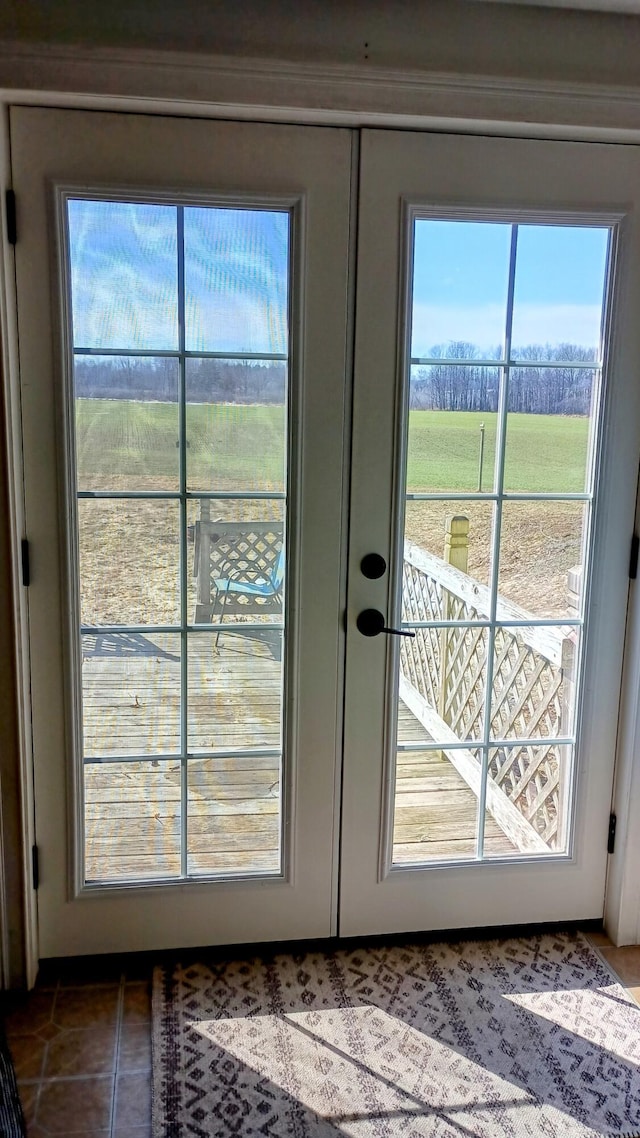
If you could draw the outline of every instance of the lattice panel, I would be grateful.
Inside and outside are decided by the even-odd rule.
[[[441,630],[440,635],[443,648],[442,656],[446,662],[446,672],[438,678],[441,692],[440,716],[461,739],[476,739],[481,736],[484,714],[487,633],[483,628],[450,628]],[[450,619],[474,619],[477,614],[457,598],[452,598],[449,603]]]

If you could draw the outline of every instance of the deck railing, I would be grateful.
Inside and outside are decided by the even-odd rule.
[[[563,848],[565,800],[570,773],[571,747],[552,741],[568,733],[574,692],[575,635],[573,628],[526,627],[496,629],[492,684],[490,737],[504,742],[489,750],[487,808],[522,852],[539,852]],[[482,768],[478,750],[473,747],[481,739],[485,704],[488,632],[486,627],[417,628],[415,639],[403,639],[401,647],[400,695],[434,741],[444,743],[443,752],[478,795]],[[444,560],[409,541],[405,543],[403,581],[403,621],[473,621],[490,618],[491,590],[466,573],[466,546],[467,518],[449,518]],[[536,618],[519,606],[498,597],[497,620],[526,622]],[[445,745],[462,741],[468,744],[465,749]],[[510,739],[519,740],[515,745],[503,745]]]

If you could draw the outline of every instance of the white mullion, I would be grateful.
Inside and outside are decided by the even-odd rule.
[[[177,273],[179,352],[179,446],[180,468],[180,596],[181,618],[180,639],[181,643],[180,664],[180,737],[181,759],[180,783],[181,789],[180,840],[181,878],[187,877],[188,778],[187,760],[188,726],[187,697],[188,691],[186,543],[187,528],[186,503],[187,473],[186,464],[186,373],[185,282],[184,205],[177,205],[176,210],[177,244]]]
[[[512,337],[518,226],[512,224],[505,326],[505,345],[504,358],[506,362],[502,370],[497,426],[495,464],[495,490],[496,494],[492,546],[492,574],[489,618],[491,622],[488,632],[487,643],[485,703],[484,712],[481,779],[478,803],[476,859],[483,860],[489,752],[490,747],[492,699],[496,621],[498,602],[499,564],[506,441],[510,365],[512,346]]]

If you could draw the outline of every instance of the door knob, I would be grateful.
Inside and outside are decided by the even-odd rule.
[[[415,632],[407,631],[386,627],[383,614],[377,610],[373,609],[366,609],[359,613],[356,621],[356,625],[361,634],[367,637],[373,637],[382,633],[415,638]]]

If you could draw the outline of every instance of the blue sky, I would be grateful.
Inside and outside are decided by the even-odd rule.
[[[504,342],[511,230],[511,225],[501,224],[417,219],[415,229],[412,355],[426,355],[433,345],[464,339],[488,350]],[[568,226],[519,225],[514,300],[513,345],[573,343],[593,348],[599,345],[609,229]]]
[[[176,207],[172,206],[77,200],[68,202],[75,346],[94,348],[176,349],[178,344]],[[185,289],[187,349],[208,351],[287,353],[289,219],[286,211],[185,207]],[[504,224],[418,219],[415,230],[412,356],[426,356],[432,347],[463,339],[488,352],[502,344],[504,336],[511,225]],[[521,225],[518,232],[513,335],[513,345],[573,343],[598,348],[609,232],[605,227]]]

